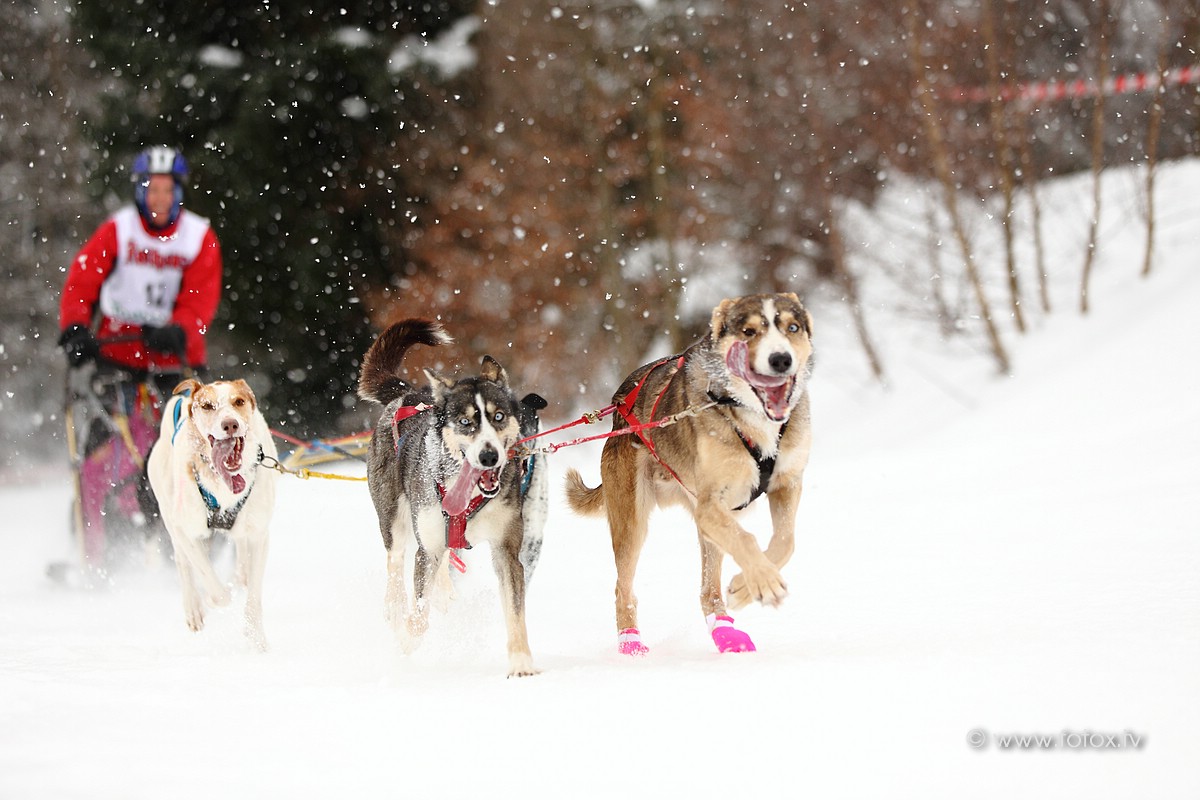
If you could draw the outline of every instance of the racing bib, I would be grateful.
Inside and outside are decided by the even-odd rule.
[[[198,255],[209,226],[207,220],[185,210],[181,214],[173,234],[167,237],[161,237],[148,233],[142,225],[137,210],[131,206],[120,210],[113,216],[117,231],[118,249],[114,267],[101,288],[99,305],[102,313],[111,319],[128,324],[161,326],[170,322],[185,270]]]

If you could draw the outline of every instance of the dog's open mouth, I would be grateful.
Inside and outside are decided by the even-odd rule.
[[[467,512],[474,491],[477,487],[484,499],[490,499],[498,494],[500,487],[500,476],[501,468],[481,469],[474,466],[465,460],[461,470],[452,486],[445,492],[442,502],[442,510],[450,516],[457,516]]]
[[[771,420],[778,422],[786,421],[790,413],[790,401],[796,380],[796,375],[780,376],[761,375],[750,368],[748,357],[748,348],[745,342],[737,341],[730,347],[725,360],[731,374],[744,380],[749,384],[762,404],[764,411]]]
[[[246,483],[244,477],[238,473],[242,466],[245,441],[244,437],[233,437],[222,439],[217,439],[210,435],[208,439],[212,452],[212,462],[215,470],[235,494],[244,490]]]

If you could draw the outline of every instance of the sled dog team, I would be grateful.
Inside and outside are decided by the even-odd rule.
[[[755,601],[777,606],[788,592],[781,571],[794,551],[795,518],[812,439],[807,384],[812,362],[812,319],[794,293],[726,298],[713,311],[707,335],[683,352],[642,366],[628,376],[613,396],[613,433],[604,443],[600,466],[601,485],[590,489],[574,469],[566,475],[566,498],[573,512],[607,517],[617,572],[615,603],[618,649],[629,656],[647,654],[638,625],[634,577],[654,507],[681,504],[695,520],[700,546],[700,606],[720,652],[753,651],[755,646],[728,613]],[[536,674],[524,620],[526,591],[538,560],[549,496],[545,456],[517,446],[539,431],[538,413],[547,403],[535,393],[518,398],[501,363],[485,355],[476,374],[449,377],[427,370],[420,386],[403,379],[400,366],[412,346],[436,347],[452,341],[438,323],[410,318],[386,329],[364,354],[357,394],[384,407],[368,445],[367,478],[386,554],[385,613],[405,651],[418,645],[429,624],[429,603],[443,601],[450,565],[459,563],[457,551],[486,542],[490,548],[505,618],[510,677]],[[236,580],[246,587],[245,632],[259,648],[267,648],[262,622],[262,586],[277,473],[263,466],[277,456],[271,435],[250,387],[241,380],[204,384],[182,381],[165,408],[160,433],[146,467],[177,557],[186,625],[200,631],[207,605],[225,605],[231,598],[210,564],[205,542],[214,530],[225,530],[237,548]],[[774,530],[765,551],[739,523],[737,513],[765,493]],[[722,561],[728,553],[740,570],[722,590]]]

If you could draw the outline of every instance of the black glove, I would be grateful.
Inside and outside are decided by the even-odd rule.
[[[176,324],[169,324],[161,327],[149,326],[143,326],[142,331],[143,340],[149,349],[160,352],[176,354],[182,356],[186,349],[186,335],[182,327]]]
[[[70,367],[77,367],[98,357],[100,348],[99,343],[89,328],[81,324],[75,324],[64,330],[57,343],[64,349]]]

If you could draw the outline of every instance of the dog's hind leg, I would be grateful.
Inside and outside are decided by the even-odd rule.
[[[702,534],[698,532],[701,551],[701,583],[700,604],[712,637],[720,652],[753,652],[756,648],[748,635],[732,626],[734,621],[727,613],[721,590],[721,574],[724,552]]]
[[[521,524],[519,518],[506,534],[503,540],[495,544],[492,549],[493,565],[497,575],[505,617],[507,633],[507,648],[509,660],[509,677],[531,676],[539,672],[534,666],[529,646],[525,614],[525,572],[520,560]]]
[[[602,477],[606,498],[605,507],[609,523],[617,575],[615,591],[615,609],[619,652],[629,655],[646,655],[649,649],[641,642],[637,616],[637,600],[633,587],[638,560],[647,535],[650,509],[649,490],[639,473],[637,453],[625,442],[621,441],[610,447],[606,446],[602,458]]]
[[[385,617],[392,627],[398,631],[407,613],[407,599],[404,582],[405,543],[393,538],[391,547],[387,551],[387,579],[385,597]]]

